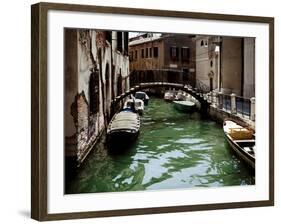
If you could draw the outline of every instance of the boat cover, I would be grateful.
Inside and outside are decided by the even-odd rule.
[[[111,131],[121,129],[132,129],[134,130],[139,129],[140,125],[140,122],[139,117],[137,114],[130,112],[121,112],[116,115],[115,116],[110,123],[109,126],[108,130]]]

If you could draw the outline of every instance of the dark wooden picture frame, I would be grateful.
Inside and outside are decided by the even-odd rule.
[[[32,59],[31,70],[31,85],[32,89],[31,100],[31,122],[32,145],[31,149],[32,161],[31,168],[32,172],[31,185],[31,218],[42,221],[48,220],[71,219],[98,217],[133,215],[192,211],[247,207],[274,206],[274,18],[268,17],[260,17],[231,15],[200,13],[176,11],[169,11],[129,8],[123,8],[83,5],[62,4],[50,3],[39,3],[32,6],[31,15],[31,55]],[[55,10],[85,12],[89,13],[94,12],[112,14],[123,14],[147,16],[154,16],[172,18],[189,18],[211,20],[243,22],[251,22],[267,24],[269,25],[269,102],[269,181],[269,200],[211,204],[178,206],[145,208],[119,210],[95,211],[68,213],[52,214],[48,214],[47,170],[47,156],[48,152],[47,147],[47,126],[48,122],[47,117],[47,111],[48,107],[47,100],[47,46],[47,41],[48,37],[47,32],[47,14],[49,10]]]

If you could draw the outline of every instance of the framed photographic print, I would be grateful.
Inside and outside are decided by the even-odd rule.
[[[172,11],[47,3],[32,4],[32,176],[32,218],[42,221],[51,220],[145,214],[265,206],[273,206],[274,199],[274,18]]]

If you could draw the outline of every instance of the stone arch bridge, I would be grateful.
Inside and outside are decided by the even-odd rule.
[[[162,87],[173,88],[176,90],[181,90],[189,94],[199,101],[201,105],[201,111],[202,113],[206,113],[209,107],[209,103],[206,98],[203,90],[199,88],[193,88],[192,86],[185,84],[174,83],[164,82],[151,82],[147,83],[141,83],[137,85],[130,88],[130,89],[118,96],[117,96],[112,100],[111,105],[112,112],[116,112],[115,108],[121,100],[128,96],[137,92],[137,91],[141,91],[146,89],[150,89],[158,87]]]

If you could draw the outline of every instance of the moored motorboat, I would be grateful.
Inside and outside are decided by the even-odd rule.
[[[178,91],[175,97],[175,101],[182,101],[186,100],[187,96],[186,98],[186,93],[181,91]]]
[[[194,102],[186,100],[184,101],[173,101],[174,108],[180,111],[189,113],[194,111],[196,107]]]
[[[110,150],[115,153],[119,153],[123,151],[129,147],[136,139],[139,133],[140,125],[140,116],[136,113],[129,111],[122,111],[114,115],[114,116],[110,122],[107,129],[107,143],[109,147]]]
[[[141,115],[143,114],[144,108],[144,103],[141,99],[137,99],[133,98],[132,99],[128,99],[125,103],[123,109],[124,110],[128,110],[139,113]]]
[[[252,130],[250,129],[239,125],[233,121],[229,120],[225,120],[224,123],[223,127],[224,133],[229,144],[236,154],[254,169],[255,169],[255,138]]]
[[[164,100],[167,101],[171,102],[174,101],[176,94],[176,92],[174,91],[169,90],[165,92],[164,95]]]
[[[149,97],[145,92],[139,91],[135,93],[135,98],[138,99],[142,100],[144,103],[144,105],[148,105]]]

